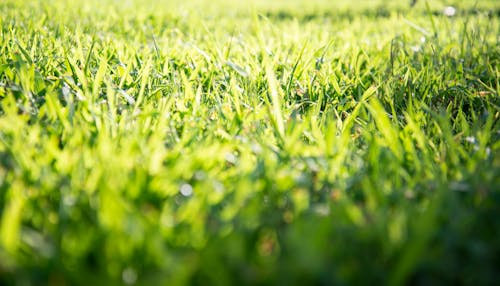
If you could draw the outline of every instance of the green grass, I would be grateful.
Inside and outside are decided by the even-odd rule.
[[[0,4],[0,285],[111,285],[128,284],[149,285],[342,285],[461,284],[488,285],[497,283],[500,263],[500,82],[500,5],[495,1],[421,1],[411,10],[408,1],[251,1],[183,1],[179,3],[148,0],[35,1],[3,0]],[[441,13],[446,5],[457,7],[456,15],[448,18]]]

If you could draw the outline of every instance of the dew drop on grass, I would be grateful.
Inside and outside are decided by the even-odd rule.
[[[203,170],[199,170],[194,173],[194,179],[195,179],[199,181],[200,181],[206,178],[206,174]]]
[[[228,152],[228,153],[225,154],[225,158],[227,162],[232,164],[236,164],[237,160],[236,156],[233,154]]]
[[[466,138],[465,136],[465,141],[471,143],[471,144],[475,144],[476,142],[476,138],[472,136],[467,136]]]
[[[214,181],[213,184],[214,190],[217,192],[223,192],[225,188],[223,184],[222,183],[218,181]]]
[[[420,46],[414,45],[416,46],[412,46],[411,49],[414,53],[416,53],[420,51],[421,51],[421,50]]]
[[[447,6],[443,11],[443,14],[448,17],[451,17],[455,15],[456,14],[456,10],[455,8],[451,6]]]
[[[253,153],[257,155],[261,154],[263,150],[261,146],[259,144],[255,143],[251,145],[251,149]]]
[[[64,97],[64,98],[68,98],[70,94],[70,88],[66,85],[68,84],[64,84],[64,86],[62,88],[62,93]]]
[[[186,183],[180,186],[180,192],[183,196],[187,197],[192,195],[193,193],[193,189],[191,185]]]
[[[137,274],[135,270],[131,268],[126,268],[122,273],[122,278],[125,284],[130,285],[134,284],[137,280]]]
[[[78,199],[74,196],[72,195],[68,195],[64,197],[63,200],[64,205],[70,207],[74,205],[75,205],[75,204],[77,200]]]

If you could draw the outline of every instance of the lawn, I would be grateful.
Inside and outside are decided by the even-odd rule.
[[[456,0],[419,1],[411,8],[410,1],[244,0],[229,1],[105,0],[72,1],[2,0],[0,6],[0,285],[490,285],[498,283],[500,267],[500,4],[495,0],[470,1]]]

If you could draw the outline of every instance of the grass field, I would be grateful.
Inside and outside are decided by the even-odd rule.
[[[0,6],[0,285],[427,285],[490,285],[498,283],[500,267],[500,5],[496,0],[468,1],[420,1],[412,9],[407,1],[305,1],[204,1],[188,0],[177,3],[161,0],[48,1],[2,0]]]

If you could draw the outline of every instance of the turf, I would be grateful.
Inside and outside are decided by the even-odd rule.
[[[500,5],[495,1],[420,1],[411,9],[408,1],[226,1],[185,1],[176,4],[161,0],[48,1],[2,0],[0,10],[0,284],[5,285],[344,285],[443,285],[489,285],[497,283],[500,260],[500,85]],[[446,16],[442,11],[448,4],[456,8],[454,16]]]

